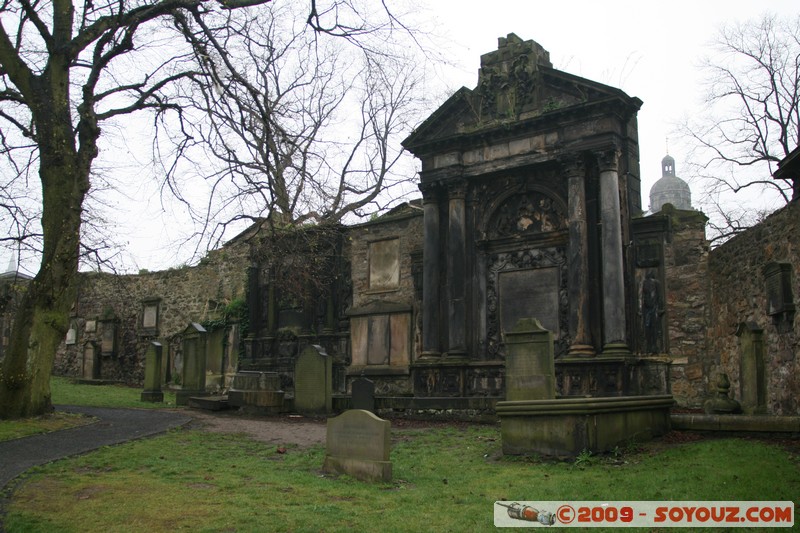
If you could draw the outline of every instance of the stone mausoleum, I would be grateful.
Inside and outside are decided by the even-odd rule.
[[[73,327],[56,361],[56,373],[141,383],[146,345],[157,338],[165,346],[163,379],[179,387],[183,355],[180,336],[192,322],[207,329],[207,389],[227,390],[237,369],[276,372],[290,407],[298,356],[308,345],[319,345],[331,362],[334,410],[348,407],[352,381],[365,376],[374,382],[377,410],[467,416],[492,415],[506,392],[506,335],[521,318],[534,318],[553,334],[556,395],[561,398],[674,395],[680,407],[699,407],[712,393],[717,372],[729,374],[734,394],[751,413],[798,414],[800,393],[797,328],[792,295],[798,291],[798,251],[785,244],[800,236],[796,201],[766,220],[755,238],[744,234],[712,251],[705,236],[706,216],[692,209],[689,187],[677,176],[673,157],[663,158],[662,177],[650,193],[650,211],[644,215],[638,157],[637,114],[642,102],[618,89],[554,69],[545,48],[511,34],[498,40],[498,49],[482,56],[477,86],[458,90],[402,143],[421,161],[421,197],[367,223],[329,228],[310,227],[275,233],[269,221],[251,228],[193,268],[131,276],[85,274],[74,310]],[[780,168],[784,176],[797,175],[797,157]],[[735,260],[737,254],[751,258],[745,266]]]
[[[487,408],[504,395],[504,335],[520,318],[535,317],[554,334],[559,393],[564,396],[644,394],[668,391],[666,364],[660,359],[643,356],[634,321],[638,300],[632,218],[641,214],[636,115],[642,102],[619,90],[553,69],[547,50],[512,34],[499,40],[498,50],[482,56],[477,88],[458,90],[404,141],[404,146],[421,160],[420,186],[423,200],[372,224],[348,228],[344,255],[350,259],[352,303],[328,302],[339,314],[322,329],[323,343],[342,367],[341,388],[346,391],[349,376],[368,375],[377,382],[379,392],[395,397],[393,406],[434,405],[433,397],[444,407]],[[266,312],[252,344],[253,368],[291,372],[290,365],[280,366],[285,354],[275,340],[291,309]],[[267,308],[280,304],[279,285],[271,290],[264,269],[250,291],[250,308],[262,305],[268,293]],[[349,334],[335,329],[342,324]]]

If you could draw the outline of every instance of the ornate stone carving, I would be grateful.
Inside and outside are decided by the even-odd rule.
[[[536,233],[543,233],[561,230],[567,228],[567,217],[560,205],[551,198],[539,192],[533,191],[525,194],[515,195],[504,202],[493,215],[488,230],[488,237],[497,238]]]
[[[505,350],[502,342],[501,333],[499,276],[503,272],[527,269],[554,267],[559,268],[558,287],[554,287],[558,294],[558,332],[554,332],[555,342],[554,348],[556,356],[565,353],[569,343],[568,318],[569,306],[567,284],[568,279],[566,253],[564,248],[549,247],[491,254],[487,259],[487,331],[485,351],[492,358],[505,358]]]
[[[482,117],[497,117],[501,118],[518,116],[522,111],[536,104],[536,89],[539,67],[541,65],[551,67],[548,52],[532,40],[524,41],[514,34],[510,34],[505,38],[499,39],[498,50],[482,56],[477,93],[480,99],[480,112]]]
[[[609,171],[618,171],[619,156],[619,152],[615,147],[610,149],[595,151],[595,156],[597,160],[600,172]]]

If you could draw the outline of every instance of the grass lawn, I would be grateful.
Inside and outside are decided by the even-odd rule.
[[[52,404],[57,405],[76,405],[106,407],[139,408],[145,408],[154,409],[175,407],[175,392],[164,391],[164,403],[144,402],[140,400],[143,388],[129,386],[120,384],[116,385],[94,385],[76,384],[67,378],[52,376],[51,381]]]
[[[51,381],[51,392],[54,405],[74,405],[155,409],[175,407],[175,394],[165,390],[163,403],[141,402],[140,397],[142,389],[123,385],[86,385],[76,384],[67,378],[52,376]],[[54,412],[54,413],[22,420],[0,420],[0,441],[2,441],[79,426],[93,422],[92,418],[70,413]]]
[[[94,421],[91,417],[86,417],[78,414],[58,412],[22,420],[0,420],[0,441],[4,441],[29,436],[36,434],[65,429],[91,423]]]
[[[460,426],[397,430],[392,433],[393,482],[380,484],[361,483],[346,476],[329,476],[320,472],[325,450],[320,446],[304,449],[290,447],[285,454],[276,453],[276,445],[254,441],[242,435],[223,435],[183,427],[161,436],[111,447],[34,469],[16,489],[6,509],[6,531],[44,532],[233,531],[241,532],[282,531],[308,532],[410,531],[493,531],[493,502],[497,500],[797,500],[800,493],[800,458],[796,441],[790,444],[751,439],[711,439],[675,444],[659,441],[604,456],[582,456],[579,460],[563,462],[501,456],[499,428],[492,426]]]

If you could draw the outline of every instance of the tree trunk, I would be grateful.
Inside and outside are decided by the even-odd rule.
[[[40,176],[43,200],[42,222],[43,242],[42,260],[39,271],[29,285],[16,313],[9,347],[0,371],[0,418],[16,418],[40,415],[51,410],[50,378],[57,348],[68,330],[70,309],[75,301],[82,205],[89,188],[89,174],[90,162],[96,154],[96,135],[82,136],[80,151],[76,146],[67,93],[68,75],[65,69],[58,81],[55,76],[43,77],[37,91],[37,105],[32,106],[40,152]]]

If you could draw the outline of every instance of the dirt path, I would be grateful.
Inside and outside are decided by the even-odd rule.
[[[210,413],[196,410],[192,410],[188,413],[205,431],[224,433],[245,434],[256,440],[273,444],[280,446],[293,445],[303,448],[318,444],[324,444],[326,439],[326,421],[322,419],[316,419],[298,416],[262,417],[249,416],[230,413]]]

